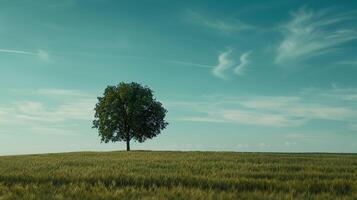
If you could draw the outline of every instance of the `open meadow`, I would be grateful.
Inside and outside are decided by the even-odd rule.
[[[134,151],[132,152],[119,152],[97,153],[93,152],[14,156],[6,156],[0,157],[0,199],[242,199],[357,199],[357,155],[353,154],[289,154],[267,153],[193,152],[164,152]]]

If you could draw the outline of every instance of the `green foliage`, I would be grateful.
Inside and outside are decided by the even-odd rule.
[[[357,199],[357,156],[353,154],[285,154],[261,153],[232,153],[200,152],[139,152],[80,153],[56,154],[21,156],[0,157],[0,199],[325,199]]]
[[[165,120],[165,118],[167,111],[153,96],[152,90],[137,83],[125,83],[123,82],[116,86],[109,86],[105,89],[103,97],[98,97],[98,102],[95,108],[95,119],[93,122],[93,128],[97,128],[102,142],[108,143],[106,142],[126,141],[128,146],[131,139],[133,139],[139,142],[143,142],[147,139],[151,139],[159,134],[168,124]],[[129,146],[126,147],[130,150]]]

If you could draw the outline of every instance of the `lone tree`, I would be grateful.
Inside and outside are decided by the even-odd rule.
[[[134,82],[128,83],[121,82],[118,86],[108,86],[104,92],[103,97],[98,97],[98,102],[95,107],[95,119],[93,122],[93,128],[97,128],[102,142],[108,143],[109,142],[126,141],[127,151],[130,151],[130,142],[132,139],[141,143],[147,139],[151,139],[159,134],[168,124],[164,119],[166,115],[167,111],[154,97],[151,89]]]

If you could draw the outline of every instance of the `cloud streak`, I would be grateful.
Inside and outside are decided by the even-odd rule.
[[[343,61],[337,62],[337,64],[346,65],[357,65],[357,60],[347,60]]]
[[[294,62],[304,61],[320,55],[331,53],[335,51],[335,48],[344,43],[357,39],[357,31],[353,28],[346,27],[346,22],[354,18],[350,13],[344,14],[334,14],[329,10],[323,10],[316,12],[301,7],[298,11],[291,13],[292,20],[280,27],[280,31],[283,35],[283,39],[280,43],[276,50],[277,54],[275,58],[275,63],[280,64],[284,64]]]
[[[186,66],[200,68],[210,69],[214,67],[215,66],[201,64],[189,62],[176,60],[164,60],[164,62],[175,64]]]
[[[233,32],[237,32],[251,30],[257,28],[253,26],[236,19],[230,19],[226,20],[220,19],[210,18],[201,14],[201,13],[191,10],[187,10],[186,12],[187,16],[190,21],[205,27],[222,32],[228,33]]]
[[[18,50],[4,49],[0,49],[0,52],[5,53],[21,54],[28,55],[35,55],[35,54],[30,52]]]
[[[0,53],[16,54],[20,54],[25,55],[34,56],[38,58],[43,61],[49,61],[50,59],[49,53],[47,51],[40,49],[36,51],[38,52],[32,52],[19,50],[7,49],[0,49]]]
[[[33,93],[43,96],[53,97],[56,98],[60,97],[61,98],[65,98],[67,97],[72,99],[75,98],[75,99],[82,98],[90,98],[94,96],[83,92],[79,90],[60,89],[39,89]]]
[[[228,110],[223,112],[223,118],[230,121],[230,122],[239,123],[250,125],[274,126],[277,127],[286,127],[297,126],[302,125],[305,121],[305,119],[298,119],[293,117],[286,114],[280,113],[277,114],[260,112],[252,111],[244,110],[246,111],[238,110]]]

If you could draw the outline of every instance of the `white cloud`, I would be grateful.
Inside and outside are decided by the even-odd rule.
[[[320,119],[333,120],[342,121],[350,118],[356,116],[356,113],[357,114],[355,110],[351,110],[351,108],[345,107],[326,106],[322,105],[299,105],[301,106],[296,106],[290,109],[286,110],[292,115],[299,117],[314,119]]]
[[[252,100],[241,101],[240,104],[241,104],[245,107],[255,109],[272,109],[282,107],[286,107],[291,105],[292,104],[296,104],[300,101],[300,97],[295,96],[285,97],[266,97],[262,96],[264,97],[253,98]]]
[[[38,50],[37,54],[38,58],[44,61],[49,61],[50,60],[49,53],[47,51],[43,50]]]
[[[35,92],[41,95],[47,96],[58,97],[68,97],[73,98],[77,97],[81,98],[92,97],[93,95],[88,94],[78,90],[59,89],[58,89],[39,89]]]
[[[350,101],[352,102],[357,100],[357,88],[344,88],[338,87],[338,85],[336,83],[332,85],[332,89],[328,89],[312,88],[314,87],[308,88],[303,90],[302,93],[304,95],[316,96],[318,98],[323,98],[335,100]]]
[[[19,113],[26,114],[31,114],[42,113],[44,111],[43,104],[39,102],[32,102],[28,101],[28,102],[15,103],[15,107]]]
[[[163,60],[168,63],[183,65],[186,66],[190,66],[194,67],[203,68],[207,69],[208,68],[210,69],[214,67],[214,66],[202,64],[189,62],[174,60]]]
[[[311,140],[320,139],[320,137],[315,135],[310,135],[312,134],[307,135],[306,133],[290,133],[292,134],[287,134],[286,137],[293,140]]]
[[[56,9],[63,8],[71,7],[75,5],[76,5],[76,1],[74,0],[63,0],[59,1],[52,1],[56,3],[51,3],[47,5],[47,7]]]
[[[0,53],[18,54],[28,55],[31,56],[35,56],[39,58],[40,60],[44,61],[48,61],[50,60],[49,53],[47,51],[43,50],[41,50],[41,49],[36,52],[24,51],[20,50],[4,49],[0,49]]]
[[[44,134],[59,135],[63,136],[64,135],[68,135],[72,136],[74,135],[78,135],[79,133],[78,131],[74,130],[69,127],[63,126],[65,127],[43,127],[39,126],[35,127],[34,126],[27,129],[34,133],[39,134]]]
[[[91,99],[81,99],[74,102],[70,102],[60,105],[55,111],[56,115],[61,116],[63,116],[63,119],[71,119],[86,120],[91,121],[89,120],[93,119],[94,113],[94,107],[97,101],[96,97]]]
[[[357,65],[357,60],[344,60],[346,61],[341,61],[337,62],[337,64],[346,65]]]
[[[138,60],[142,60],[151,62],[164,63],[174,64],[180,66],[196,68],[207,69],[211,69],[215,66],[206,64],[192,62],[188,61],[171,59],[167,59],[161,58],[159,59],[155,58],[151,58],[139,56],[131,55],[119,55],[120,57],[124,57],[128,59]]]
[[[357,115],[357,112],[348,107],[338,106],[325,105],[316,103],[308,103],[303,101],[306,100],[306,97],[257,97],[252,100],[241,101],[241,105],[247,108],[252,109],[256,109],[261,110],[266,112],[281,113],[285,113],[296,118],[313,119],[340,120],[344,120],[352,117]]]
[[[183,117],[177,118],[177,120],[182,121],[200,122],[213,122],[217,123],[222,122],[227,122],[227,120],[216,118],[218,117],[208,116],[185,116]]]
[[[263,148],[269,148],[273,147],[269,144],[263,143],[264,142],[260,143],[259,142],[258,147]]]
[[[237,19],[228,19],[224,20],[220,19],[210,18],[192,10],[187,10],[186,13],[189,20],[202,26],[222,32],[230,33],[231,32],[236,32],[245,31],[249,30],[256,29],[256,27],[245,23]]]
[[[250,147],[250,145],[248,144],[236,144],[235,147],[239,149],[246,149]]]
[[[353,122],[355,123],[351,123],[349,126],[350,130],[357,131],[357,123]]]
[[[223,52],[220,53],[218,57],[218,63],[212,70],[213,75],[214,75],[219,78],[226,80],[228,79],[228,76],[226,72],[233,66],[237,65],[235,69],[234,68],[234,72],[238,75],[242,75],[244,71],[244,68],[248,65],[249,61],[248,59],[251,53],[251,51],[244,53],[240,56],[240,64],[239,62],[238,66],[235,60],[231,58],[231,53],[232,55],[233,49],[231,48],[227,48],[227,50]]]
[[[290,101],[285,99],[285,97],[279,97],[275,98],[273,97],[267,100],[264,96],[262,100],[242,101],[242,105],[247,108],[264,111],[265,112],[278,113],[287,114],[285,115],[290,116],[295,119],[293,120],[304,119],[308,120],[317,119],[343,121],[351,118],[357,116],[357,110],[352,109],[351,107],[343,106],[326,105],[322,104],[314,103],[308,103],[301,100],[297,97],[291,97]]]
[[[295,62],[306,60],[316,56],[333,52],[335,47],[347,42],[357,39],[357,33],[355,29],[346,27],[344,23],[352,18],[350,14],[332,14],[332,12],[328,10],[324,10],[316,12],[302,8],[297,11],[292,13],[292,20],[282,26],[280,30],[283,35],[283,39],[277,49],[277,55],[275,59],[275,63],[282,64],[292,62],[297,63]]]
[[[0,49],[0,52],[5,53],[9,53],[20,54],[31,55],[35,55],[33,53],[25,51],[18,50],[4,49]]]
[[[253,125],[277,127],[287,127],[302,126],[309,122],[316,120],[330,120],[345,123],[347,128],[348,124],[357,120],[357,104],[343,104],[350,100],[336,99],[334,96],[330,97],[322,96],[318,92],[313,94],[311,93],[306,94],[303,92],[295,96],[280,96],[274,97],[260,96],[230,97],[218,96],[214,98],[202,100],[198,102],[183,102],[166,104],[173,109],[179,109],[182,116],[177,117],[174,119],[188,121],[226,123],[236,123],[249,125]],[[329,91],[334,94],[334,89]],[[345,93],[349,94],[348,89]]]
[[[259,125],[268,126],[281,127],[298,126],[304,123],[306,119],[297,119],[288,115],[286,115],[282,113],[276,114],[259,112],[255,111],[249,111],[233,110],[223,111],[223,118],[232,122],[235,122],[250,125]]]
[[[287,140],[284,144],[284,146],[289,147],[290,147],[291,143],[288,141]]]
[[[251,53],[251,51],[250,51],[248,52],[247,52],[241,55],[240,58],[240,64],[235,68],[234,72],[238,75],[242,75],[244,73],[244,69],[249,62],[249,57]]]
[[[212,73],[216,76],[222,79],[227,79],[227,77],[224,73],[226,70],[230,68],[233,64],[233,61],[229,58],[230,54],[231,56],[232,50],[233,49],[229,48],[224,52],[220,53],[218,57],[218,65],[217,65],[213,68]]]
[[[9,126],[18,129],[24,129],[28,132],[33,132],[33,130],[55,130],[57,134],[63,131],[63,133],[71,133],[75,131],[70,131],[73,123],[84,122],[88,122],[88,127],[90,127],[90,122],[93,118],[94,114],[94,108],[96,101],[95,95],[91,96],[83,92],[73,90],[51,89],[41,89],[30,93],[33,94],[40,95],[37,97],[53,97],[57,102],[39,101],[18,101],[0,108],[0,124],[3,126]]]
[[[71,120],[90,120],[94,114],[93,110],[95,103],[95,99],[79,99],[72,102],[65,102],[61,104],[54,107],[50,107],[46,106],[41,102],[32,102],[26,101],[22,102],[18,102],[12,105],[13,112],[9,118],[15,120],[22,120],[42,122],[51,122],[55,123],[59,122],[63,122]]]
[[[6,113],[3,109],[2,111],[3,108],[0,108],[0,123],[4,122],[6,119],[7,111]]]

